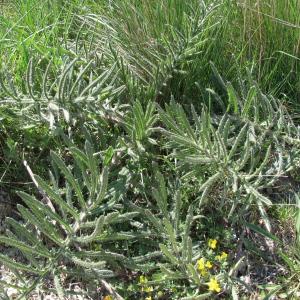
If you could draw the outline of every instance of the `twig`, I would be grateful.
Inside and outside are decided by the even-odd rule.
[[[101,283],[104,288],[112,295],[113,295],[116,300],[124,300],[124,298],[117,293],[114,289],[107,281],[103,280],[101,280]]]
[[[38,183],[35,178],[33,173],[26,160],[24,160],[23,163],[28,173],[31,178],[32,181],[42,195],[43,197],[43,201],[54,213],[55,211],[55,209],[51,201],[47,195],[45,193],[39,186]]]

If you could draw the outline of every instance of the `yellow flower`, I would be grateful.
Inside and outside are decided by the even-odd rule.
[[[210,262],[205,263],[205,259],[204,258],[200,258],[202,259],[197,260],[197,268],[200,273],[202,276],[206,276],[207,274],[206,268],[207,268]]]
[[[209,239],[208,244],[208,246],[212,249],[216,249],[217,244],[217,240],[215,239]]]
[[[202,276],[205,276],[209,273],[205,270],[201,270],[200,273]]]
[[[197,260],[197,268],[199,272],[200,270],[200,272],[204,270],[205,270],[205,263],[204,258],[200,258],[202,259]]]
[[[146,300],[152,300],[152,298],[153,297],[149,296],[144,299]]]
[[[104,297],[103,300],[113,300],[112,296],[110,295],[108,295]]]
[[[211,262],[209,261],[207,261],[205,265],[206,268],[211,269],[213,266]]]
[[[151,286],[147,287],[146,287],[142,289],[143,292],[150,293],[153,291],[153,287]]]
[[[226,260],[228,256],[229,255],[225,252],[222,252],[221,255],[218,255],[214,258],[219,261]]]
[[[148,282],[148,280],[146,276],[141,275],[139,278],[139,282],[140,284],[144,284]]]
[[[220,286],[218,282],[215,278],[211,278],[208,284],[209,290],[214,292],[218,292],[218,294],[221,290]]]

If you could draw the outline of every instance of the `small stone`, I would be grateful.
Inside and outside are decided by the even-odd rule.
[[[8,288],[6,291],[7,294],[9,298],[12,298],[17,296],[18,294],[18,290],[14,288]]]

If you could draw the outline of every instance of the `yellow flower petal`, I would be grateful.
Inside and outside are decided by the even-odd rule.
[[[201,270],[200,273],[202,276],[205,276],[209,273],[205,270]]]
[[[201,271],[205,269],[205,262],[204,258],[200,258],[202,259],[197,260],[197,267],[198,271]]]
[[[141,275],[139,278],[139,282],[140,284],[144,284],[148,282],[148,278],[147,280],[146,276]]]
[[[217,240],[215,239],[209,239],[208,244],[208,246],[212,249],[216,249],[217,244]]]
[[[223,251],[221,254],[222,255],[218,255],[214,258],[219,261],[226,260],[228,256],[228,254],[227,253]]]
[[[142,291],[147,293],[151,293],[153,291],[153,287],[151,286],[143,288],[142,287]]]
[[[208,284],[209,290],[214,292],[218,292],[218,294],[221,290],[220,286],[218,282],[215,278],[211,278]]]
[[[104,296],[103,300],[113,300],[112,296],[111,295],[108,295]]]
[[[205,265],[206,268],[211,269],[213,266],[211,262],[209,261],[207,261]]]

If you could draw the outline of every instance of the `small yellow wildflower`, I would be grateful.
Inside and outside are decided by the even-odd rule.
[[[144,284],[148,282],[148,280],[146,276],[141,275],[139,278],[139,282],[140,284]]]
[[[202,259],[197,260],[197,268],[198,270],[202,276],[206,276],[207,274],[206,267],[208,266],[206,266],[204,258],[200,258]]]
[[[111,295],[108,295],[104,296],[103,300],[113,300],[112,296]]]
[[[209,261],[207,261],[205,265],[206,268],[211,269],[213,266],[213,264]]]
[[[153,287],[151,286],[147,287],[146,287],[142,289],[143,292],[150,293],[153,291]]]
[[[205,263],[204,258],[200,258],[202,259],[197,260],[197,267],[198,271],[206,270],[205,269]]]
[[[152,300],[152,298],[153,297],[149,296],[144,299],[146,300]]]
[[[217,240],[215,239],[209,239],[208,244],[208,246],[212,249],[216,249],[217,244]]]
[[[214,258],[219,261],[226,260],[228,256],[229,255],[225,252],[222,252],[221,255],[218,255]]]
[[[209,273],[205,270],[201,270],[200,273],[203,277],[207,275]]]
[[[209,290],[214,292],[218,292],[218,294],[221,290],[220,286],[218,282],[215,278],[211,278],[208,284]]]

